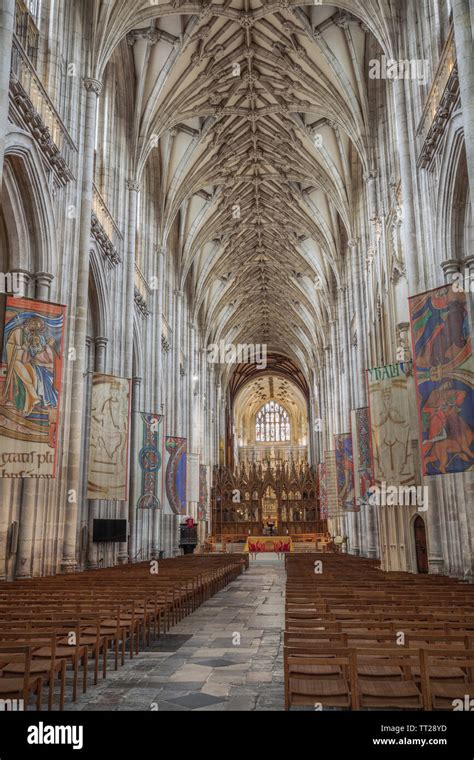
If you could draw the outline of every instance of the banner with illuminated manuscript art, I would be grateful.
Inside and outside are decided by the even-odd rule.
[[[322,477],[323,481],[321,503],[321,519],[326,519],[335,517],[338,511],[337,479],[336,460],[336,451],[326,451],[324,462],[322,466]]]
[[[334,435],[336,459],[337,492],[338,500],[338,506],[340,510],[349,511],[358,511],[355,499],[353,451],[352,437],[350,433]]]
[[[2,324],[2,350],[0,376],[0,478],[54,478],[56,473],[57,436],[60,419],[59,415],[63,352],[63,341],[66,306],[10,296],[3,296],[1,300]]]
[[[368,370],[368,385],[374,480],[377,485],[384,482],[390,486],[410,485],[414,483],[414,461],[411,440],[412,436],[407,383],[407,374],[411,369],[411,364],[400,363]]]
[[[90,426],[89,464],[87,497],[91,499],[105,499],[126,500],[128,481],[128,454],[130,399],[130,383],[128,379],[97,373],[92,377],[92,392]]]
[[[162,509],[163,501],[164,480],[163,473],[164,423],[164,416],[156,414],[136,413],[136,423],[138,427],[139,443],[138,458],[139,474],[137,509]]]
[[[359,505],[367,502],[370,495],[369,491],[373,483],[373,475],[370,436],[370,423],[369,408],[365,407],[351,411],[351,425],[353,442],[354,460],[354,479],[356,502]]]
[[[206,518],[209,505],[208,478],[208,466],[200,463],[199,470],[199,494],[198,515],[198,519],[205,520]]]
[[[471,471],[474,467],[474,359],[472,351],[466,294],[462,292],[455,292],[453,286],[446,286],[409,298],[414,352],[414,360],[418,407],[421,451],[424,475],[434,475]]]
[[[183,515],[187,514],[187,439],[173,436],[167,436],[165,445],[167,457],[166,474],[166,493],[168,503],[173,513]]]

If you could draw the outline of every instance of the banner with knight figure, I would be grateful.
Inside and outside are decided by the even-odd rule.
[[[378,485],[384,482],[392,486],[414,485],[415,479],[414,459],[412,448],[412,430],[410,415],[407,381],[408,374],[411,370],[411,363],[400,363],[367,370],[373,467],[374,482]]]
[[[354,480],[356,503],[361,506],[368,501],[370,494],[370,488],[373,484],[373,475],[370,436],[370,419],[368,406],[351,411],[351,426],[353,442],[354,464]]]
[[[64,333],[66,306],[12,296],[2,296],[0,306],[3,318],[1,367],[0,372],[0,476],[6,478],[54,478],[56,473],[57,438],[60,422],[60,404]]]
[[[454,285],[449,285],[409,298],[414,354],[414,361],[418,408],[421,452],[424,476],[471,471],[474,467],[474,365],[468,312],[469,308],[465,292],[456,292]]]
[[[139,447],[138,452],[138,464],[139,470],[138,495],[136,506],[140,509],[161,509],[163,505],[164,486],[163,467],[164,433],[164,416],[151,413],[134,413],[137,430]]]
[[[337,486],[338,506],[340,510],[349,511],[358,511],[355,498],[353,448],[352,437],[350,433],[336,434],[334,437],[335,445]]]
[[[187,439],[174,436],[167,436],[165,440],[165,448],[167,460],[166,465],[165,483],[167,500],[169,506],[173,513],[179,515],[187,515]]]
[[[124,378],[95,373],[92,378],[92,392],[90,426],[89,460],[87,498],[92,499],[105,499],[126,500],[128,495],[128,456],[130,405],[130,381]]]

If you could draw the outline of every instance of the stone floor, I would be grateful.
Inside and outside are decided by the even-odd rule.
[[[116,671],[110,670],[106,680],[92,687],[73,704],[68,699],[65,710],[112,710],[116,711],[139,710],[172,711],[283,710],[284,700],[283,663],[284,592],[285,572],[282,560],[264,558],[251,562],[249,570],[182,621],[152,646]]]

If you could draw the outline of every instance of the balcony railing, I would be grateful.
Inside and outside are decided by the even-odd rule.
[[[14,102],[17,108],[24,126],[32,133],[48,163],[55,172],[62,185],[74,178],[73,169],[76,159],[77,149],[65,126],[46,91],[32,63],[17,37],[14,37],[12,46],[11,77],[10,86]]]

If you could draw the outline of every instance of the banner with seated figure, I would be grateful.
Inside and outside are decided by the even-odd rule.
[[[9,478],[54,478],[56,470],[57,435],[59,427],[59,409],[62,369],[64,329],[66,306],[22,298],[5,296],[1,299],[3,312],[2,353],[0,375],[0,477]]]
[[[87,497],[91,499],[105,499],[126,500],[128,496],[128,454],[130,403],[130,383],[128,379],[97,373],[93,375],[92,386],[88,482]]]
[[[410,298],[410,308],[419,419],[420,440],[424,476],[471,471],[474,467],[474,367],[466,293],[456,291],[452,284]]]

